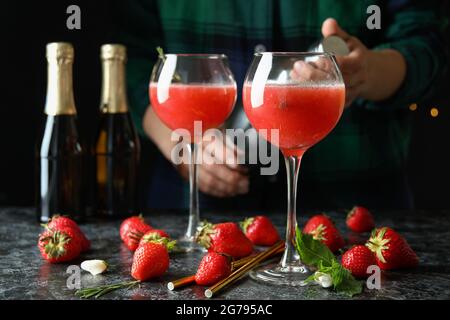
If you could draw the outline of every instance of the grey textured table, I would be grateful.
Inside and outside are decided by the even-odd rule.
[[[407,238],[420,257],[420,265],[417,269],[391,272],[383,272],[380,291],[364,289],[364,293],[353,299],[450,299],[450,212],[440,211],[432,212],[374,212],[378,226],[392,226]],[[72,291],[66,287],[68,265],[51,265],[42,260],[36,245],[37,236],[41,229],[37,223],[32,209],[16,208],[0,208],[0,299],[76,299]],[[85,259],[105,259],[110,265],[110,271],[102,275],[95,276],[82,272],[81,282],[83,287],[102,285],[120,281],[131,280],[129,272],[133,255],[121,243],[118,233],[120,221],[86,223],[81,226],[92,242],[92,249],[72,264],[78,264]],[[173,292],[166,289],[166,282],[194,273],[202,253],[173,255],[168,273],[160,279],[145,283],[134,289],[117,291],[106,296],[105,299],[203,299],[204,287],[193,286]],[[297,288],[282,287],[263,284],[247,278],[242,280],[219,295],[219,299],[345,299],[345,297],[316,286]],[[177,236],[184,230],[186,222],[186,214],[178,212],[147,212],[146,217],[153,226],[166,229],[171,235]],[[345,236],[357,241],[363,241],[367,235],[359,237],[348,232],[344,224],[345,216],[343,212],[326,212],[334,219]],[[229,220],[238,221],[245,217],[245,212],[241,215],[221,213],[205,213],[203,217],[215,222]],[[279,213],[269,215],[282,232],[286,214]],[[306,216],[315,212],[308,212],[303,215],[299,214],[299,223],[303,223]]]

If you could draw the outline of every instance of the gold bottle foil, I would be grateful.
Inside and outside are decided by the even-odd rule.
[[[57,42],[59,43],[49,43],[46,47],[46,54],[48,66],[47,93],[45,107],[45,113],[48,115],[76,115],[76,110],[73,93],[72,70],[74,55],[74,49],[70,43]]]
[[[126,49],[123,45],[115,44],[106,44],[101,47],[101,55],[103,75],[101,98],[101,103],[100,108],[102,113],[123,113],[128,112],[128,106],[126,90],[125,72],[126,54]]]

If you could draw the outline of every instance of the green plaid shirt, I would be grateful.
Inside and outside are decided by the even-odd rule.
[[[411,128],[411,113],[407,107],[412,103],[417,103],[428,95],[441,74],[446,60],[439,33],[439,20],[429,4],[434,1],[415,1],[293,0],[162,0],[158,1],[121,1],[117,4],[119,12],[117,16],[120,20],[120,41],[126,44],[129,50],[129,59],[127,73],[132,116],[142,134],[142,117],[149,102],[147,88],[152,66],[156,58],[155,47],[162,46],[166,52],[178,53],[209,52],[219,52],[228,55],[233,72],[240,88],[256,46],[262,46],[268,51],[305,51],[315,41],[321,38],[321,24],[327,18],[333,16],[348,33],[358,37],[369,49],[394,48],[401,52],[407,61],[407,74],[403,85],[393,97],[380,103],[359,100],[346,109],[339,123],[331,134],[306,154],[302,167],[302,178],[326,182],[370,180],[395,174],[402,170],[406,159]],[[377,3],[381,9],[382,22],[381,30],[370,30],[366,27],[367,7]],[[238,101],[237,108],[242,107]]]

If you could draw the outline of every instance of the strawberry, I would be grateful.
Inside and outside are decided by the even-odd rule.
[[[81,251],[81,239],[80,234],[71,228],[65,227],[61,227],[59,230],[47,229],[39,236],[38,244],[42,257],[50,263],[58,263],[72,260],[78,257]]]
[[[392,229],[388,227],[382,227],[374,230],[369,240],[366,245],[373,253],[374,251],[378,266],[382,269],[387,270],[393,269],[414,267],[418,265],[419,260],[416,254],[402,236]]]
[[[142,216],[140,214],[139,216],[135,216],[125,219],[122,223],[120,227],[120,236],[122,240],[129,250],[134,251],[137,249],[140,240],[143,235],[148,231],[152,229],[150,225],[146,224]]]
[[[377,263],[373,252],[363,245],[356,245],[351,248],[344,253],[342,257],[342,263],[343,267],[347,269],[357,278],[367,278],[368,274],[367,273],[367,268],[372,265],[376,265]]]
[[[342,237],[332,221],[329,217],[323,214],[319,214],[312,217],[308,220],[303,230],[304,233],[313,235],[313,238],[320,241],[326,245],[332,252],[335,252],[342,248],[345,244],[343,237]]]
[[[218,252],[232,256],[234,258],[241,258],[250,255],[253,250],[253,245],[249,239],[245,235],[236,223],[228,222],[226,223],[220,223],[214,225],[210,223],[204,223],[197,235],[196,241],[202,245],[210,251]]]
[[[52,219],[45,225],[43,225],[47,228],[49,228],[55,230],[59,230],[66,227],[72,229],[80,234],[81,242],[81,251],[84,252],[89,250],[91,244],[82,231],[79,227],[77,223],[71,219],[67,217],[58,215],[56,215],[52,217]]]
[[[254,216],[256,217],[248,218],[240,223],[241,227],[248,239],[250,239],[252,243],[256,245],[267,246],[271,246],[281,239],[277,230],[268,217],[264,216]]]
[[[346,223],[349,229],[353,231],[358,233],[367,232],[371,231],[375,226],[374,219],[372,215],[366,208],[359,206],[355,206],[348,214],[346,219]]]
[[[46,227],[53,229],[57,229],[61,227],[67,227],[81,232],[81,231],[78,225],[75,221],[68,217],[59,215],[54,215],[48,222],[45,226]]]
[[[165,238],[161,238],[142,242],[134,253],[132,266],[131,269],[131,274],[134,279],[141,281],[145,281],[155,277],[158,277],[164,274],[169,268],[169,256],[168,251],[174,246],[175,242]]]
[[[195,280],[198,285],[209,286],[214,284],[231,274],[231,257],[220,253],[212,252],[208,252],[202,259],[199,265],[197,272],[195,276]]]
[[[142,236],[139,243],[139,246],[148,241],[163,238],[170,238],[168,234],[164,231],[159,229],[152,229],[143,234]]]

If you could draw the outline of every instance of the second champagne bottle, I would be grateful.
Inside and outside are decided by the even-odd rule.
[[[140,153],[140,143],[128,109],[125,75],[126,51],[125,46],[114,44],[106,44],[101,47],[101,54],[103,77],[101,97],[99,130],[94,148],[95,163],[96,197],[96,215],[102,217],[122,217],[137,214],[137,187]]]

